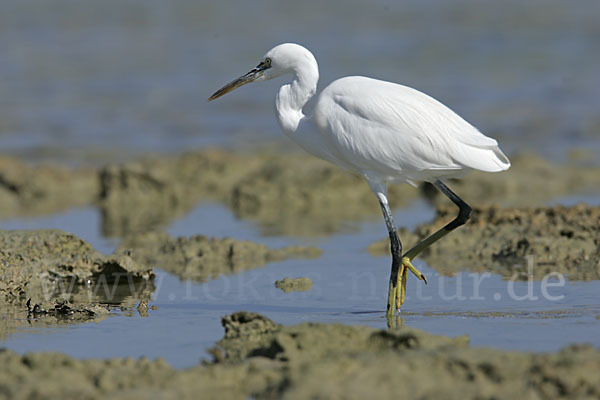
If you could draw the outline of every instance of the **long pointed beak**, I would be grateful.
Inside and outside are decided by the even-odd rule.
[[[248,83],[252,82],[258,78],[261,77],[264,69],[261,64],[244,75],[238,78],[224,86],[211,95],[208,99],[208,101],[212,101]]]

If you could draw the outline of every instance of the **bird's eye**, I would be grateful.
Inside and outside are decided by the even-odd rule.
[[[270,67],[271,65],[271,60],[270,58],[266,58],[264,61],[264,65],[267,67]]]

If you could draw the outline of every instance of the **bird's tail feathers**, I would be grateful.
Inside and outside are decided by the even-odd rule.
[[[470,168],[487,172],[500,172],[509,169],[511,165],[510,161],[498,146],[469,146],[468,152],[463,153],[463,159],[457,159],[462,165]]]

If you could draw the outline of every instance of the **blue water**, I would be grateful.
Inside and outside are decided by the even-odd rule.
[[[158,306],[158,310],[150,310],[147,319],[133,313],[115,311],[113,316],[100,322],[47,328],[26,328],[8,338],[2,345],[17,351],[60,351],[79,358],[130,356],[162,357],[176,367],[190,366],[207,357],[206,350],[222,337],[221,317],[235,311],[246,310],[260,312],[281,324],[294,324],[306,321],[360,324],[385,329],[384,309],[390,265],[388,257],[372,257],[365,249],[370,243],[384,236],[383,222],[376,220],[361,223],[357,232],[335,235],[318,241],[324,253],[319,259],[291,260],[269,264],[265,267],[201,284],[179,279],[159,270],[155,282],[157,289],[150,304]],[[420,260],[415,265],[428,276],[428,286],[413,279],[409,280],[407,298],[399,323],[450,336],[469,334],[472,345],[534,351],[553,351],[572,342],[590,342],[599,347],[600,309],[597,299],[600,282],[559,282],[551,280],[545,297],[540,282],[516,282],[512,284],[496,275],[464,272],[451,277],[440,276]],[[302,243],[310,240],[281,237],[261,237],[258,228],[247,222],[236,220],[224,206],[203,204],[171,225],[169,232],[175,235],[218,232],[220,236],[232,236],[262,242],[273,247]],[[98,212],[92,208],[68,211],[52,217],[0,222],[0,228],[23,228],[32,226],[68,229],[104,252],[113,251],[115,243],[100,237]],[[395,212],[395,220],[409,228],[432,218],[434,212],[424,202],[418,201],[411,206]],[[310,291],[285,294],[274,286],[274,281],[286,277],[310,277],[314,284]]]

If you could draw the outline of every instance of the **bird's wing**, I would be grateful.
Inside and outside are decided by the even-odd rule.
[[[329,145],[340,159],[348,163],[361,163],[355,167],[360,171],[371,169],[382,174],[385,169],[392,176],[394,170],[399,174],[428,170],[457,170],[468,168],[487,170],[502,170],[508,168],[501,166],[509,161],[498,148],[495,140],[484,135],[443,104],[423,93],[408,87],[388,82],[361,77],[348,77],[335,81],[323,91],[315,108],[315,121],[324,135],[332,135]]]

